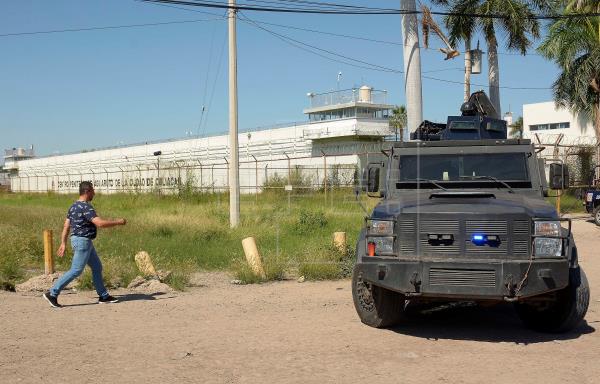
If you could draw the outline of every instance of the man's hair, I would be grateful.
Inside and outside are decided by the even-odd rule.
[[[88,192],[88,191],[93,190],[93,184],[89,181],[82,181],[79,186],[79,192],[80,196]]]

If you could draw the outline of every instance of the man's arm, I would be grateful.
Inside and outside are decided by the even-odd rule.
[[[122,218],[113,220],[109,219],[104,219],[97,216],[90,221],[98,228],[104,228],[116,226],[120,225],[124,225],[126,224],[126,220]]]
[[[67,218],[64,223],[63,230],[61,236],[61,243],[57,251],[57,255],[62,258],[64,255],[66,244],[69,232],[70,232],[70,220]]]

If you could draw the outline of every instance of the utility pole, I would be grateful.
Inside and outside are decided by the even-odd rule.
[[[407,115],[407,126],[408,132],[414,131],[423,121],[422,108],[421,66],[418,30],[418,21],[415,13],[402,15],[403,51],[405,78],[405,91]],[[416,11],[416,5],[415,0],[401,0],[401,9],[404,11]]]
[[[230,147],[229,178],[230,206],[230,227],[234,228],[238,226],[240,218],[239,157],[238,136],[238,119],[237,112],[238,108],[237,95],[237,60],[236,37],[236,17],[235,0],[229,0],[228,21],[229,55],[229,143]]]

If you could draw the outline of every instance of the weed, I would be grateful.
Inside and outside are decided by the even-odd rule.
[[[189,274],[188,274],[184,272],[177,271],[172,273],[171,274],[164,282],[170,286],[172,288],[179,291],[183,291],[188,284],[189,280]]]
[[[162,225],[152,231],[152,234],[159,237],[169,237],[173,236],[174,232],[172,228]]]
[[[317,211],[313,212],[302,210],[299,214],[299,216],[295,226],[296,231],[301,234],[305,234],[313,232],[326,226],[328,221],[323,212],[321,211]]]
[[[80,276],[77,281],[77,289],[82,290],[91,290],[95,288],[93,282],[91,271],[87,268]]]

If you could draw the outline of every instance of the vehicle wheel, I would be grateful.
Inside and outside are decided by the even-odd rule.
[[[593,213],[593,217],[595,224],[600,226],[600,205],[594,209]]]
[[[398,324],[403,317],[404,311],[405,298],[402,294],[379,287],[363,281],[360,277],[356,267],[353,272],[352,287],[353,300],[355,307],[360,319],[364,324],[377,328],[389,327]]]
[[[515,304],[517,313],[526,326],[535,330],[555,333],[566,332],[578,326],[583,319],[588,309],[590,294],[588,282],[585,273],[581,268],[570,269],[570,281],[567,287],[554,293],[555,300],[543,304],[539,303],[534,304],[525,302]]]

